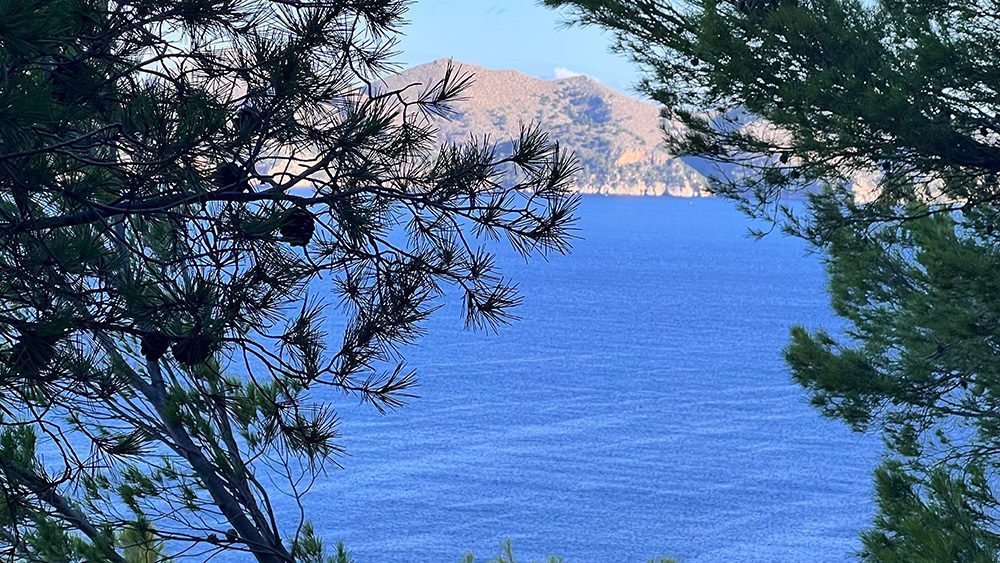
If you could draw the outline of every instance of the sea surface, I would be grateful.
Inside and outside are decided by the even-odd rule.
[[[821,263],[801,242],[776,234],[757,242],[747,236],[747,220],[724,201],[712,200],[586,197],[581,206],[580,236],[571,255],[526,262],[507,252],[500,258],[503,272],[518,282],[525,298],[518,322],[496,334],[464,331],[458,294],[452,296],[426,326],[428,333],[405,357],[420,376],[419,400],[383,417],[349,399],[338,398],[347,457],[316,484],[305,505],[327,542],[342,538],[358,562],[456,562],[469,550],[485,562],[508,536],[524,562],[556,553],[569,562],[643,562],[655,556],[673,556],[683,563],[734,562],[816,562],[856,560],[857,536],[873,515],[871,473],[882,451],[878,437],[852,434],[842,424],[821,418],[790,378],[780,358],[792,324],[833,328],[838,325],[828,308]]]

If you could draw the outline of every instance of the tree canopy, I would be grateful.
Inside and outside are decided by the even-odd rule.
[[[489,240],[500,239],[526,255],[568,250],[577,199],[567,192],[575,161],[537,129],[526,126],[505,153],[483,138],[452,146],[434,146],[430,116],[450,114],[472,77],[452,67],[435,83],[389,91],[379,80],[388,73],[407,2],[400,0],[0,0],[0,484],[0,552],[14,561],[87,561],[206,560],[221,549],[245,551],[261,562],[327,561],[307,516],[277,510],[273,495],[287,495],[297,502],[342,450],[329,388],[384,412],[413,396],[414,375],[403,363],[398,347],[419,337],[422,323],[447,287],[463,295],[468,326],[491,329],[507,322],[519,300],[515,286],[495,270]]]
[[[738,202],[746,211],[810,242],[826,261],[833,309],[847,324],[841,335],[795,327],[785,355],[793,375],[823,412],[861,430],[880,430],[892,454],[875,475],[879,512],[872,528],[863,534],[863,557],[879,561],[992,561],[1000,557],[996,471],[1000,466],[1000,286],[1000,235],[997,231],[1000,161],[1000,65],[1000,4],[994,1],[912,0],[546,0],[545,4],[568,8],[575,21],[609,28],[616,36],[615,48],[645,71],[638,89],[663,104],[663,116],[681,126],[668,143],[678,153],[715,162],[714,192]],[[789,197],[806,197],[805,213],[786,203]]]

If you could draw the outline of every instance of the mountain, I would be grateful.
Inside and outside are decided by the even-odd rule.
[[[449,119],[437,119],[439,142],[460,142],[472,135],[487,135],[499,141],[516,136],[521,124],[536,123],[578,156],[582,169],[577,178],[577,190],[582,193],[695,197],[707,195],[705,177],[680,159],[668,153],[663,145],[662,119],[657,106],[620,93],[589,77],[581,76],[544,81],[512,70],[492,70],[472,65],[454,63],[463,71],[474,73],[474,83],[467,92],[465,100],[455,105],[457,114]],[[439,60],[403,71],[385,80],[387,88],[395,89],[414,84],[432,85],[442,78],[449,61]],[[417,95],[422,88],[416,86],[407,91]]]

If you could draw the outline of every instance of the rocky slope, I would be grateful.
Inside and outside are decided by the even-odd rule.
[[[474,73],[476,81],[466,94],[467,99],[456,105],[457,115],[448,120],[438,120],[440,142],[464,141],[471,135],[487,135],[499,141],[516,136],[521,124],[537,123],[579,157],[582,170],[577,179],[577,190],[583,193],[695,197],[707,195],[705,179],[700,173],[666,151],[662,144],[661,120],[657,106],[622,94],[586,76],[579,76],[554,80],[542,80],[511,70],[491,70],[471,65],[459,64],[462,70]],[[412,84],[434,85],[443,75],[448,61],[440,60],[403,71],[388,79],[386,85],[393,89]],[[416,95],[421,88],[416,86],[407,91]]]

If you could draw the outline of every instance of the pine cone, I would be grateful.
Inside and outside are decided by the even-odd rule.
[[[36,374],[51,363],[54,359],[56,354],[55,345],[51,340],[43,338],[34,333],[23,333],[19,339],[11,348],[10,365],[20,371],[30,374]]]
[[[239,192],[248,192],[251,188],[243,167],[234,162],[230,162],[219,165],[214,172],[212,178],[216,185],[221,188]]]
[[[182,338],[171,347],[171,351],[178,362],[189,367],[192,367],[204,362],[211,356],[213,343],[211,339],[202,335],[193,335]]]
[[[256,109],[249,107],[244,107],[239,110],[235,119],[234,124],[241,138],[247,139],[261,128],[262,122],[260,114]]]
[[[300,246],[305,247],[311,239],[315,230],[315,222],[311,213],[304,209],[300,208],[294,208],[286,217],[280,228],[281,235],[293,246]]]
[[[169,336],[161,332],[146,332],[141,339],[141,354],[149,361],[157,361],[164,356],[170,345],[171,339]]]

